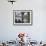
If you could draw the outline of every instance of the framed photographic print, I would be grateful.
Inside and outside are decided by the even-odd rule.
[[[14,25],[18,24],[16,25],[21,24],[19,25],[27,24],[25,25],[30,24],[32,25],[32,10],[13,10],[13,23]]]

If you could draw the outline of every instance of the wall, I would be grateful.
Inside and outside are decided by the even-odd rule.
[[[15,2],[13,6],[10,2],[9,2],[6,0],[0,0],[0,40],[12,40],[10,39],[14,40],[15,40],[15,39],[17,36],[18,32],[25,32],[31,35],[30,37],[34,40],[41,41],[39,40],[44,40],[42,41],[46,40],[46,1],[44,0],[17,0],[16,3]],[[28,9],[26,10],[31,10],[32,8],[33,12],[33,25],[31,26],[14,26],[13,23],[13,10],[22,10],[20,9],[24,10]]]

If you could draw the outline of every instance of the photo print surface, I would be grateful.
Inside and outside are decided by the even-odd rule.
[[[31,19],[32,15],[32,10],[14,10],[13,13],[13,21],[14,23],[12,24],[31,24],[31,21],[32,17]]]

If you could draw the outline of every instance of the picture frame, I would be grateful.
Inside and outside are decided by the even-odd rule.
[[[32,12],[33,14],[32,10],[13,10],[13,25],[32,25],[33,21],[33,15]]]

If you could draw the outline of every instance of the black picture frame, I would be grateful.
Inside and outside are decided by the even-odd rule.
[[[31,10],[13,10],[13,25],[32,25],[33,23],[33,11]]]

